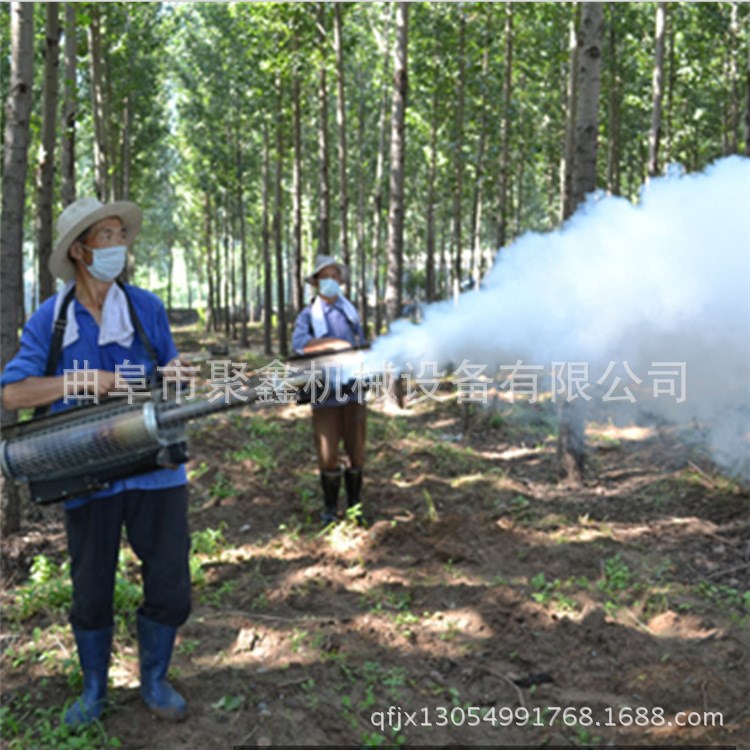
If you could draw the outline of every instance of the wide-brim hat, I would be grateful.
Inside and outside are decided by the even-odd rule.
[[[87,229],[103,219],[117,217],[121,219],[127,231],[126,245],[130,246],[140,231],[143,220],[143,213],[136,204],[126,201],[120,201],[104,204],[94,197],[87,197],[74,202],[65,208],[56,222],[57,241],[52,251],[48,266],[52,275],[65,281],[72,279],[75,274],[75,266],[68,256],[68,251],[75,240]]]
[[[342,276],[343,281],[346,282],[349,277],[349,271],[347,266],[339,262],[332,256],[324,254],[317,255],[313,272],[304,279],[306,283],[313,285],[316,280],[317,274],[325,268],[330,266],[334,266],[338,268]]]

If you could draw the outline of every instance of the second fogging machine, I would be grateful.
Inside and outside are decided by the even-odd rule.
[[[161,390],[144,394],[144,398],[129,402],[119,398],[111,398],[99,404],[83,406],[3,427],[0,445],[0,466],[7,480],[27,485],[33,502],[44,505],[91,493],[107,487],[111,481],[166,467],[174,467],[188,460],[187,441],[187,423],[229,409],[269,400],[269,391],[302,391],[310,382],[311,357],[303,357],[283,378],[260,385],[226,389],[222,397],[214,399],[201,395],[192,400],[162,400],[157,397]],[[327,359],[329,368],[333,362],[340,363],[340,358],[336,355],[329,357],[316,357],[316,365]],[[333,380],[329,369],[326,376]]]

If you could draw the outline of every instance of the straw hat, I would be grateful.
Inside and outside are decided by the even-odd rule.
[[[328,266],[336,266],[339,270],[342,276],[342,281],[347,281],[349,277],[349,272],[348,267],[339,262],[332,256],[324,254],[320,254],[316,256],[315,266],[313,272],[303,280],[307,283],[313,285],[315,284],[318,273]]]
[[[75,240],[87,229],[103,219],[114,217],[120,218],[127,230],[127,246],[131,245],[140,231],[143,218],[142,210],[132,202],[122,201],[104,204],[92,196],[78,200],[67,206],[58,219],[56,225],[58,239],[52,251],[48,266],[52,275],[67,282],[75,276],[75,266],[68,256],[68,251]]]

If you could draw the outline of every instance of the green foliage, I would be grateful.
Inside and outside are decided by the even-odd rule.
[[[227,543],[224,534],[226,527],[226,522],[220,522],[217,528],[207,528],[202,530],[196,531],[191,534],[191,549],[193,554],[211,557],[217,557],[225,548]]]
[[[225,476],[223,472],[217,472],[213,483],[209,489],[209,496],[213,499],[222,499],[232,497],[237,493],[229,478]]]
[[[219,558],[226,546],[226,540],[223,533],[227,526],[224,522],[220,522],[217,528],[208,528],[192,532],[191,537],[191,552],[189,561],[192,586],[199,589],[207,585],[205,565]],[[222,596],[228,591],[224,589],[223,593],[213,592],[214,601],[220,601]]]
[[[122,744],[118,737],[108,735],[102,723],[98,721],[85,728],[71,729],[61,720],[66,708],[33,708],[33,704],[39,698],[27,692],[0,707],[0,734],[8,750],[45,750],[50,747],[59,750],[103,750],[107,748],[120,748]]]
[[[617,594],[630,588],[633,584],[633,574],[628,567],[619,554],[604,561],[604,577],[598,582],[597,587],[601,590],[609,594]]]
[[[695,585],[695,592],[702,598],[720,607],[729,608],[743,609],[750,613],[750,590],[742,592],[732,587],[726,585],[702,581]]]
[[[16,590],[13,609],[7,615],[18,620],[25,620],[39,613],[46,612],[62,612],[69,609],[72,599],[72,585],[70,581],[70,564],[67,560],[60,565],[44,555],[36,555],[32,562],[29,582]]]
[[[531,595],[533,600],[538,603],[544,605],[553,604],[556,609],[560,609],[566,611],[574,611],[578,609],[578,604],[567,592],[576,588],[581,583],[571,578],[564,582],[559,579],[548,581],[544,573],[540,573],[531,578],[529,582],[534,590]]]
[[[242,236],[249,261],[257,262],[261,251],[264,127],[272,163],[277,126],[281,137],[284,203],[281,221],[290,223],[292,79],[299,83],[302,123],[302,183],[307,194],[318,181],[316,93],[320,66],[325,65],[334,80],[331,8],[324,9],[329,42],[320,43],[315,7],[308,4],[258,3],[112,3],[76,6],[79,29],[77,148],[78,195],[93,195],[93,126],[90,66],[85,36],[95,9],[100,17],[106,61],[106,103],[111,196],[139,201],[147,216],[136,248],[135,281],[163,294],[170,288],[174,302],[182,306],[207,296],[207,270],[225,279],[232,270],[217,256],[226,236],[230,249],[230,265],[238,266]],[[436,227],[450,226],[456,165],[461,162],[464,176],[460,198],[465,247],[473,246],[469,228],[482,184],[479,243],[488,255],[494,247],[498,212],[497,184],[503,117],[510,115],[511,238],[527,230],[546,230],[558,224],[560,176],[568,71],[567,31],[572,9],[565,3],[516,3],[513,8],[510,111],[504,112],[505,6],[495,3],[456,4],[424,3],[410,6],[405,225],[406,241],[405,296],[423,295],[426,274],[418,255],[424,248],[427,194],[432,183]],[[733,78],[731,61],[747,60],[747,3],[736,7],[738,31],[733,31],[731,3],[674,3],[668,7],[668,56],[663,107],[662,161],[680,162],[692,172],[729,151],[741,151],[746,137],[742,125],[744,79]],[[602,188],[617,174],[617,191],[636,201],[648,153],[654,57],[654,5],[646,3],[621,3],[607,6],[602,54],[599,179]],[[375,180],[382,103],[388,104],[392,83],[393,9],[386,4],[345,3],[343,37],[350,197],[360,181],[368,195],[378,187]],[[41,131],[43,9],[36,9],[34,105],[29,153],[38,154]],[[10,29],[8,4],[2,5],[0,89],[4,102],[9,89]],[[369,205],[365,241],[369,279],[385,262],[375,257]],[[315,209],[304,205],[303,233],[314,235]],[[332,199],[342,194],[335,163],[330,164]],[[456,112],[460,87],[465,101],[462,133],[458,131]],[[35,210],[24,217],[28,237],[34,236]],[[618,170],[608,163],[616,139],[619,150]],[[331,237],[337,237],[339,213],[331,210]],[[463,56],[459,54],[461,18],[465,19]],[[33,195],[34,169],[28,169],[29,195]],[[167,276],[179,265],[172,287]],[[435,173],[431,174],[434,139]],[[331,142],[337,133],[329,124]]]
[[[239,710],[245,700],[245,695],[224,695],[210,706],[215,710],[220,711],[233,712]]]
[[[241,462],[249,461],[256,466],[258,470],[267,472],[276,467],[278,460],[277,454],[272,446],[262,442],[252,441],[240,449],[228,452],[229,458],[234,461]]]

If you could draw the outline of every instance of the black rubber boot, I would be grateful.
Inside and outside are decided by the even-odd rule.
[[[322,517],[322,521],[325,526],[338,520],[338,498],[341,480],[341,470],[329,472],[323,471],[320,474],[324,500],[324,511]]]
[[[359,524],[363,524],[367,520],[364,513],[364,509],[361,503],[361,493],[363,478],[363,474],[362,469],[354,469],[350,468],[345,470],[344,477],[345,485],[347,496],[348,507],[351,508],[357,505],[360,505],[360,512],[356,519]]]
[[[107,706],[107,686],[113,631],[112,627],[95,630],[73,630],[77,647],[79,659],[83,675],[83,693],[68,709],[64,717],[65,724],[72,727],[79,727],[89,725],[100,717],[102,710]]]
[[[166,678],[175,640],[177,629],[156,622],[143,616],[139,613],[137,619],[141,684],[140,692],[143,699],[153,714],[168,721],[181,721],[187,716],[186,700],[170,685]]]

